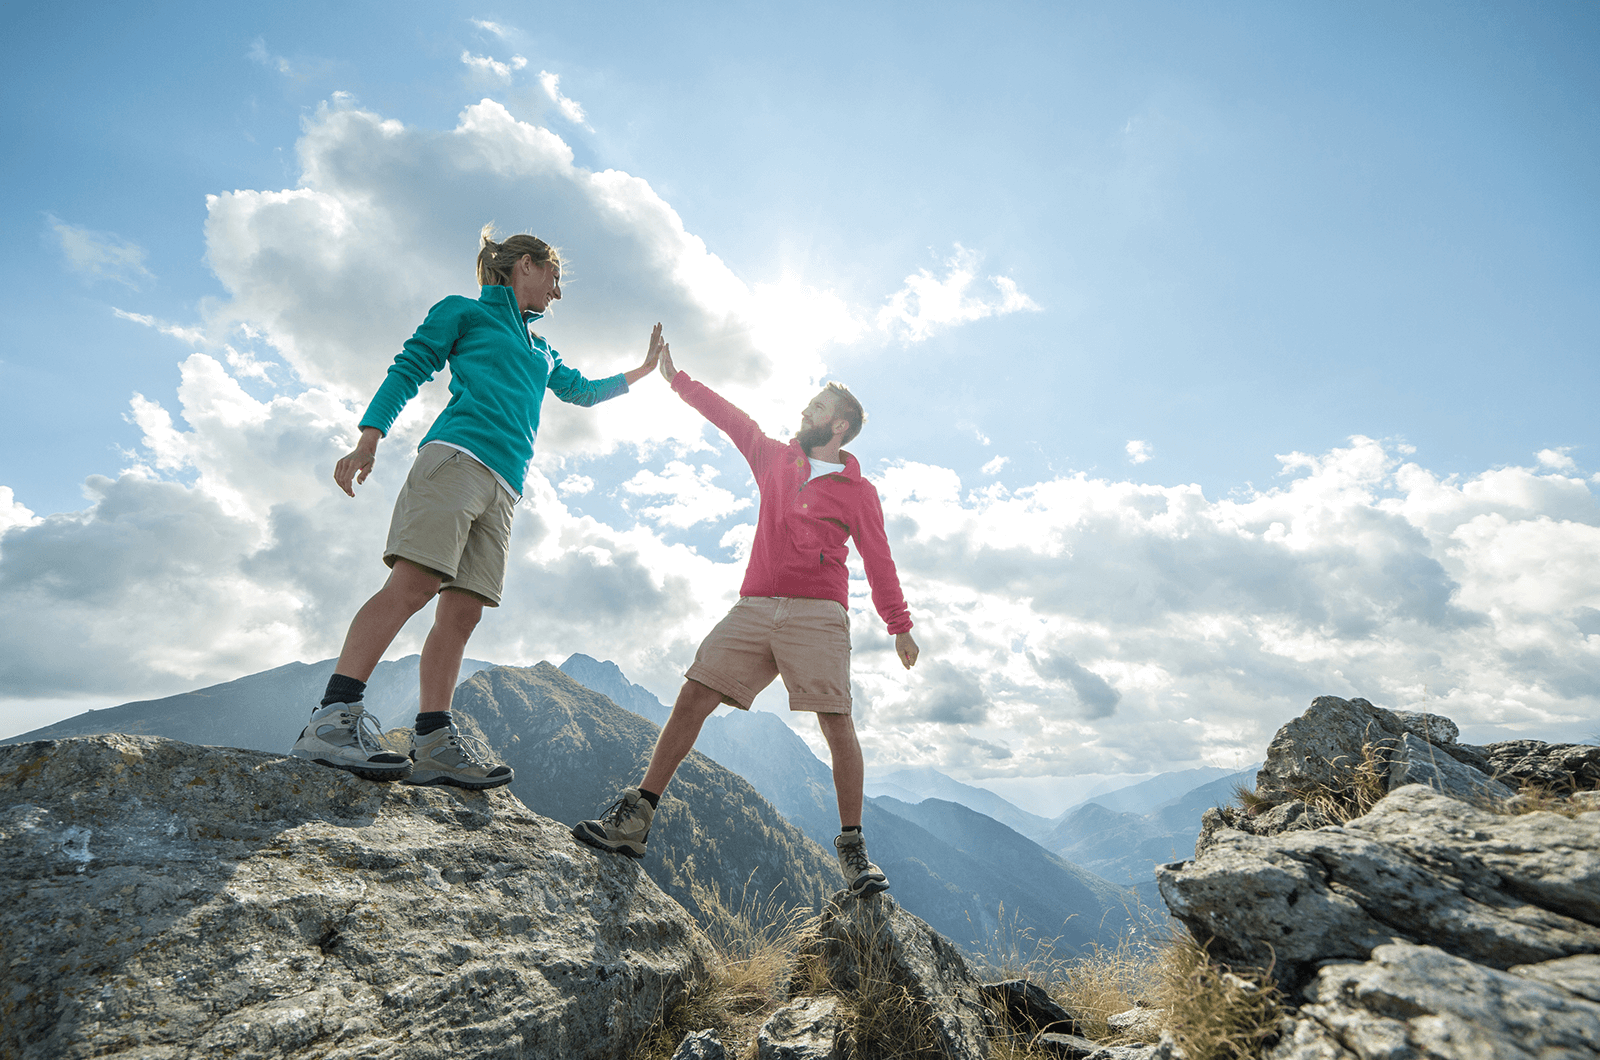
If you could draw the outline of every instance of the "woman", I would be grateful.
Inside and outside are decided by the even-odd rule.
[[[377,446],[409,399],[444,366],[450,366],[450,400],[421,442],[415,463],[397,499],[383,558],[392,571],[384,587],[361,608],[350,625],[334,674],[291,754],[372,779],[490,789],[513,780],[511,768],[488,761],[481,745],[473,746],[455,727],[448,710],[465,647],[485,605],[498,606],[503,586],[512,516],[531,459],[545,390],[570,403],[589,406],[621,394],[655,367],[663,347],[660,323],[655,324],[643,365],[624,374],[592,381],[570,366],[530,327],[561,294],[559,252],[537,237],[518,234],[496,244],[491,224],[483,228],[477,270],[482,290],[478,300],[453,295],[436,304],[397,357],[360,422],[361,437],[355,449],[336,464],[334,480],[350,497],[373,469]],[[409,757],[386,751],[377,742],[377,724],[363,707],[364,684],[405,622],[436,595],[439,603],[419,663],[420,707]]]

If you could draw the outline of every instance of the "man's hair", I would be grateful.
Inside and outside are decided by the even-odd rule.
[[[841,444],[846,444],[853,440],[860,433],[866,418],[862,405],[846,386],[837,382],[829,382],[824,391],[835,395],[835,419],[843,418],[849,423],[849,428],[841,440]]]
[[[482,227],[480,234],[480,250],[477,261],[477,275],[480,285],[487,286],[496,285],[507,286],[511,284],[515,265],[525,255],[531,255],[536,267],[552,263],[559,271],[561,264],[560,251],[538,238],[528,234],[515,234],[498,243],[494,241],[494,225],[492,222]]]

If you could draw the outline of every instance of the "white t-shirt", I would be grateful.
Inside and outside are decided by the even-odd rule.
[[[822,475],[844,473],[846,465],[842,463],[830,463],[811,459],[811,471],[810,480]]]

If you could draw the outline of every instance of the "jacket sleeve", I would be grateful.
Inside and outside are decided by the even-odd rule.
[[[774,453],[786,451],[786,446],[764,434],[753,419],[702,383],[693,380],[681,369],[673,378],[671,386],[678,395],[730,438],[759,477],[770,463]]]
[[[896,567],[890,552],[880,500],[874,487],[863,478],[861,482],[861,499],[857,516],[853,521],[852,537],[861,556],[875,609],[886,624],[888,632],[893,635],[909,631],[913,625],[900,585]]]
[[[387,375],[358,424],[363,428],[371,426],[387,435],[393,423],[407,402],[416,395],[418,389],[444,367],[462,330],[463,316],[445,299],[433,306],[423,322],[405,343],[388,370]]]
[[[589,380],[577,370],[564,364],[556,350],[550,349],[553,366],[548,381],[548,389],[564,402],[586,407],[590,407],[604,401],[628,392],[629,388],[624,374],[619,374],[597,380]]]

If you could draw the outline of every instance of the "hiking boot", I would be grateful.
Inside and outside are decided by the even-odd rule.
[[[405,756],[387,751],[380,744],[376,719],[365,712],[363,702],[337,703],[317,709],[291,750],[290,755],[350,772],[365,779],[376,781],[391,781],[405,778],[411,771],[411,763]]]
[[[508,766],[493,762],[491,750],[480,740],[460,732],[453,723],[420,737],[413,732],[410,756],[413,765],[411,773],[405,782],[412,785],[452,785],[471,790],[482,790],[509,784],[514,778],[514,771]]]
[[[842,871],[849,884],[849,891],[852,896],[866,897],[887,890],[889,886],[885,874],[867,858],[865,840],[860,832],[846,832],[836,837],[834,843]]]
[[[655,810],[636,788],[628,788],[598,819],[581,822],[571,830],[575,838],[596,848],[637,858],[644,858],[646,841]]]

